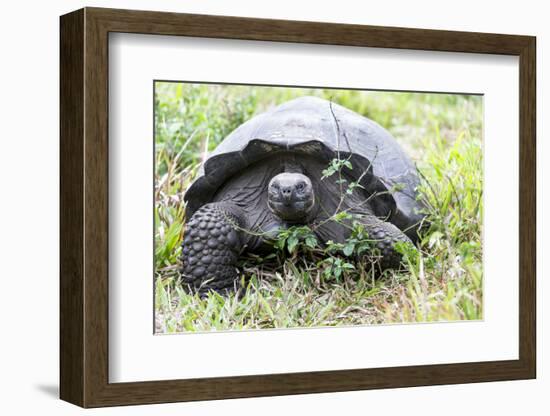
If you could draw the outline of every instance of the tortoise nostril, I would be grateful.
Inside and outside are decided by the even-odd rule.
[[[289,187],[285,187],[281,190],[283,194],[283,195],[287,195],[291,194],[291,188]]]

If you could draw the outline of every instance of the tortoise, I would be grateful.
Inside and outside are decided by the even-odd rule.
[[[424,217],[423,206],[416,196],[419,180],[415,166],[391,134],[377,123],[342,106],[320,98],[305,96],[284,103],[245,122],[226,137],[202,164],[194,181],[185,193],[187,225],[182,246],[182,279],[189,289],[203,293],[212,290],[223,292],[236,287],[238,258],[244,252],[262,252],[280,231],[294,225],[309,225],[322,246],[329,241],[344,242],[350,235],[350,216],[362,225],[378,250],[383,268],[397,268],[401,258],[394,245],[399,241],[415,243],[418,239],[418,232]],[[337,167],[337,173],[329,175],[326,169],[331,165]],[[347,212],[345,217],[335,216],[339,212]]]

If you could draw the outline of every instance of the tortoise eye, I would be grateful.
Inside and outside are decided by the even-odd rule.
[[[297,187],[297,190],[301,191],[303,190],[305,185],[304,184],[303,182],[299,183],[298,182],[296,189]]]

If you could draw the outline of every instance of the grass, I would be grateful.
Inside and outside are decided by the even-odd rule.
[[[155,186],[155,309],[156,331],[162,333],[197,331],[300,327],[465,320],[482,319],[482,214],[483,210],[482,97],[457,95],[337,90],[313,90],[285,88],[207,85],[157,82],[155,98],[156,157]],[[368,267],[341,252],[328,254],[307,246],[304,239],[295,239],[289,253],[288,244],[267,258],[250,255],[242,260],[241,293],[223,297],[213,292],[204,298],[185,293],[179,283],[178,263],[185,226],[184,192],[192,181],[202,160],[231,131],[252,116],[280,103],[301,95],[315,95],[330,99],[374,120],[389,130],[415,162],[422,177],[420,194],[428,207],[431,225],[416,251],[404,250],[405,268],[400,271],[388,271],[380,278],[375,279]]]

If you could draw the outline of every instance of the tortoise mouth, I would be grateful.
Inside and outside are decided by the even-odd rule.
[[[302,201],[281,201],[269,199],[268,204],[269,209],[276,215],[283,220],[295,222],[306,219],[314,206],[314,201],[310,199]]]

